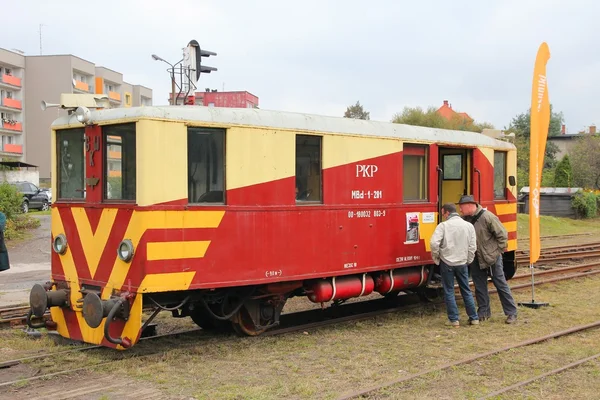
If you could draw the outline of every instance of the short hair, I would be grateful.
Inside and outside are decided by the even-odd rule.
[[[451,203],[447,203],[442,206],[442,209],[447,212],[452,213],[457,211],[455,205]]]

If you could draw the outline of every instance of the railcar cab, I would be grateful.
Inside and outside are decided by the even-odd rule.
[[[507,279],[511,279],[517,269],[515,258],[517,225],[516,220],[516,181],[512,167],[516,160],[514,152],[484,148],[444,147],[440,146],[438,153],[438,218],[441,223],[441,208],[443,204],[452,203],[456,204],[462,195],[472,194],[482,207],[497,215],[507,230],[508,234],[508,245],[503,257],[505,274]]]

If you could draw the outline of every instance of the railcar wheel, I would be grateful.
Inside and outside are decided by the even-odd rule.
[[[420,288],[416,291],[421,301],[426,302],[434,302],[438,300],[443,297],[443,289],[441,288],[431,288],[423,287],[425,288]]]
[[[199,307],[190,312],[190,316],[194,323],[204,330],[210,331],[221,332],[226,332],[231,331],[231,326],[230,321],[224,321],[218,320],[209,315],[209,314],[204,308]]]
[[[246,301],[245,303],[231,319],[232,326],[236,333],[243,336],[257,336],[263,333],[268,329],[274,326],[278,325],[280,313],[286,301],[286,297],[277,297],[269,299],[254,299]]]
[[[257,336],[265,332],[269,328],[267,327],[257,328],[245,307],[242,307],[236,315],[231,323],[231,325],[236,333],[242,336]]]

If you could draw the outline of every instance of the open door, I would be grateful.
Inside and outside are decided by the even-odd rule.
[[[471,189],[472,152],[470,149],[458,148],[440,148],[439,153],[439,165],[442,169],[439,172],[439,205],[440,211],[442,205],[448,203],[457,203],[462,195],[471,194]]]

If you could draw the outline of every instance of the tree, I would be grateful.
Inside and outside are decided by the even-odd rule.
[[[420,107],[405,107],[402,112],[394,115],[392,119],[393,123],[405,124],[409,125],[445,129],[466,131],[481,132],[485,129],[494,129],[493,125],[487,122],[481,123],[476,123],[457,113],[449,120],[438,113],[436,108],[429,106],[426,112]]]
[[[518,136],[522,136],[529,139],[530,135],[530,110],[528,108],[527,112],[520,114],[513,118],[508,128],[504,129],[508,131],[513,132]],[[556,136],[561,134],[561,127],[564,121],[564,117],[562,112],[553,113],[553,106],[550,104],[550,113],[551,113],[548,136]]]
[[[515,132],[515,141],[514,143],[517,148],[517,167],[518,191],[524,186],[529,186],[530,138],[530,108],[525,112],[514,117],[508,127],[504,129],[507,132]],[[554,180],[553,176],[556,163],[556,155],[560,149],[552,142],[546,142],[546,146],[544,158],[544,166],[542,172],[542,186],[547,186],[554,185]],[[562,112],[553,112],[550,104],[551,113],[548,136],[559,136],[564,119]]]
[[[569,157],[568,155],[565,155],[561,161],[557,165],[554,172],[554,187],[571,187],[572,182],[573,178],[573,173]]]
[[[582,135],[582,137],[577,139],[577,142],[570,151],[573,176],[573,182],[574,186],[593,189],[600,189],[600,157],[597,155],[600,154],[600,135]]]
[[[363,106],[357,100],[356,104],[347,107],[347,109],[344,114],[345,119],[346,118],[353,118],[358,119],[369,120],[370,118],[370,113],[364,110]]]

